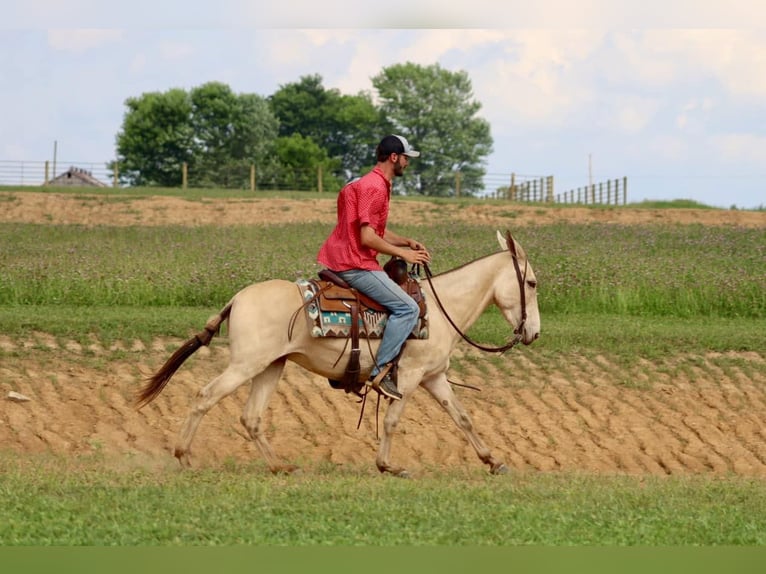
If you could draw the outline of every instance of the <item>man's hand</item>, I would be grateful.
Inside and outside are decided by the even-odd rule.
[[[422,264],[430,262],[431,258],[429,253],[423,244],[411,239],[400,236],[386,229],[384,238],[379,237],[370,225],[363,225],[360,232],[362,245],[388,255],[392,255],[400,257],[410,264]]]
[[[404,249],[401,256],[406,261],[411,264],[422,264],[431,262],[431,257],[425,246],[413,240],[410,240],[409,245],[410,249]]]

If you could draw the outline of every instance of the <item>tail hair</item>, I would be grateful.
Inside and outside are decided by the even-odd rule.
[[[202,346],[208,346],[215,335],[219,333],[221,324],[230,316],[232,302],[230,301],[219,313],[208,320],[203,330],[199,332],[185,342],[171,355],[157,372],[147,379],[146,383],[137,394],[136,401],[136,409],[140,409],[150,403],[159,395],[182,364]]]

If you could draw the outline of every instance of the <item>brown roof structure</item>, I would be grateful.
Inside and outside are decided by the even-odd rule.
[[[88,171],[84,169],[72,166],[66,171],[58,175],[47,183],[48,185],[59,186],[83,186],[106,187],[108,185],[92,176],[92,172]]]

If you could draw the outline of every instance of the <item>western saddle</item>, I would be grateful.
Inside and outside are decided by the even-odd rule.
[[[363,318],[366,310],[388,313],[387,309],[372,299],[353,288],[339,276],[329,269],[323,269],[318,272],[319,280],[313,280],[317,287],[317,300],[320,311],[350,313],[350,330],[348,336],[351,342],[350,356],[341,381],[329,381],[333,387],[358,394],[364,383],[361,373],[360,362],[360,345],[361,327],[367,330]],[[423,319],[426,314],[426,303],[416,273],[408,274],[406,261],[399,258],[391,258],[384,268],[388,275],[415,300],[420,309],[419,318]]]

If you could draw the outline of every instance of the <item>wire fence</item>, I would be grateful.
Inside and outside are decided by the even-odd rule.
[[[553,175],[542,176],[512,173],[487,173],[482,178],[483,189],[476,193],[477,197],[485,199],[500,199],[518,202],[603,204],[627,204],[627,178],[612,180],[555,194]],[[235,172],[212,174],[192,174],[185,163],[178,174],[178,188],[199,187],[215,188],[277,191],[281,190],[300,191],[336,192],[342,186],[344,179],[337,174],[324,173],[321,168],[259,172],[257,165],[243,166]],[[58,161],[14,161],[0,160],[0,186],[66,186],[89,187],[126,187],[120,180],[119,173],[106,162]],[[466,194],[461,188],[461,173],[455,172],[452,176],[453,182],[450,196],[457,197]]]

